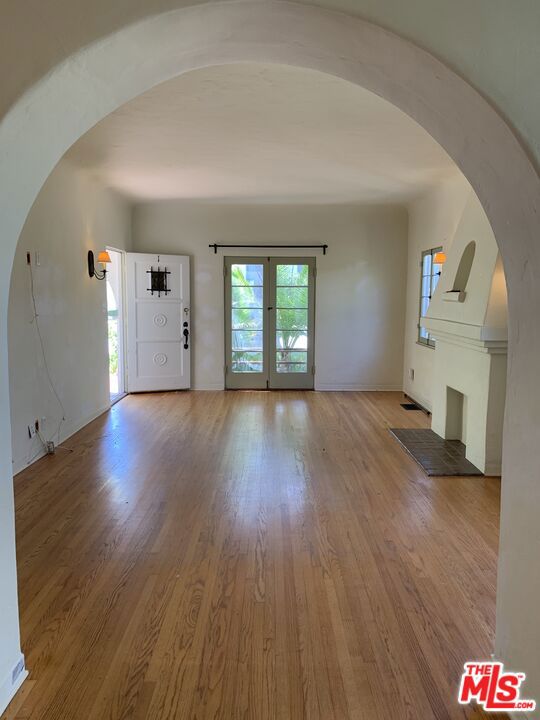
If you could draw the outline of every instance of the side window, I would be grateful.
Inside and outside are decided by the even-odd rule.
[[[439,280],[441,273],[442,265],[435,262],[435,255],[442,251],[442,247],[436,247],[423,252],[421,258],[421,274],[420,297],[418,332],[418,342],[425,345],[434,347],[436,342],[426,328],[422,327],[421,323],[421,319],[427,312],[431,299]]]

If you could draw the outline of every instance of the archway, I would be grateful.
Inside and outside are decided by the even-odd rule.
[[[535,511],[540,504],[540,489],[535,479],[540,458],[540,421],[537,408],[540,392],[536,380],[536,368],[540,354],[540,332],[533,308],[540,306],[540,288],[534,278],[540,273],[540,252],[536,238],[539,228],[540,178],[510,127],[472,87],[428,53],[392,34],[359,19],[320,9],[281,2],[233,2],[182,9],[133,25],[89,47],[63,63],[12,108],[0,129],[0,212],[3,219],[4,279],[0,301],[2,344],[0,371],[2,481],[0,492],[0,559],[6,590],[0,601],[3,647],[0,653],[0,678],[9,673],[19,659],[12,494],[9,462],[9,415],[6,329],[9,277],[15,247],[27,213],[44,180],[66,149],[96,122],[123,103],[168,78],[205,65],[248,61],[277,62],[320,70],[364,87],[392,102],[419,123],[443,146],[472,184],[490,220],[504,259],[509,295],[510,332],[509,345],[509,391],[507,396],[498,609],[497,652],[503,660],[530,673],[529,695],[540,694],[540,670],[537,649],[540,639],[540,627],[531,623],[540,586],[540,572],[535,567],[540,532]]]

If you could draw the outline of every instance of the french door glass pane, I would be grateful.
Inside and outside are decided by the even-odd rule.
[[[291,351],[279,350],[276,354],[276,368],[278,373],[292,373],[296,372],[303,373],[307,373],[307,352]]]
[[[276,294],[276,303],[278,308],[308,308],[308,286],[304,287],[277,287]]]
[[[232,286],[232,308],[247,308],[251,307],[256,308],[263,308],[263,290],[262,286]]]
[[[264,369],[263,354],[263,295],[264,265],[259,263],[251,264],[231,264],[231,369],[233,373],[262,373]]]
[[[277,369],[276,367],[278,373],[307,373],[307,363],[277,363]]]
[[[263,356],[262,352],[241,351],[232,350],[232,372],[239,373],[245,373],[262,372],[263,366]]]
[[[307,363],[307,355],[306,351],[280,351],[282,350],[276,352],[276,361],[283,363]]]
[[[263,350],[263,335],[262,331],[240,330],[232,330],[232,349],[240,351],[243,350],[256,350],[262,352]]]
[[[290,286],[294,287],[303,286],[307,287],[308,283],[308,278],[309,266],[301,264],[278,264],[276,270],[276,283],[277,287],[284,286]]]
[[[231,269],[232,287],[263,287],[263,280],[264,266],[261,264],[232,264]]]
[[[307,373],[308,322],[308,298],[309,266],[302,264],[277,264],[276,269],[276,367],[277,373]]]
[[[303,350],[307,350],[308,346],[308,337],[307,332],[301,332],[297,331],[293,332],[289,331],[276,331],[276,348],[279,350],[296,350],[294,351]]]
[[[263,327],[263,309],[247,308],[236,308],[232,310],[232,330],[258,330],[262,331]]]
[[[307,309],[290,309],[278,308],[277,311],[276,324],[277,330],[286,331],[307,331],[308,312]]]

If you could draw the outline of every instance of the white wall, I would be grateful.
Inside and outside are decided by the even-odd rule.
[[[404,302],[406,277],[403,271],[407,255],[407,215],[404,209],[395,207],[238,205],[167,201],[140,204],[135,207],[133,215],[133,247],[135,251],[187,254],[192,258],[193,387],[200,389],[223,388],[224,342],[223,255],[299,255],[300,250],[268,251],[233,249],[215,254],[207,247],[211,243],[329,244],[328,255],[311,251],[304,254],[317,256],[315,344],[316,389],[401,389],[402,377]]]
[[[422,251],[435,247],[441,246],[448,251],[455,233],[464,212],[467,202],[473,192],[463,175],[457,173],[455,178],[442,183],[410,205],[409,213],[406,312],[404,350],[404,368],[403,387],[405,392],[428,409],[432,410],[434,349],[417,343],[418,333],[420,280],[420,265]],[[410,377],[410,369],[414,369],[414,381]]]
[[[11,280],[9,310],[9,360],[13,461],[14,472],[18,472],[43,451],[39,438],[29,439],[27,426],[35,420],[46,418],[42,431],[46,438],[58,441],[58,428],[62,441],[109,406],[106,298],[106,283],[90,278],[87,271],[87,250],[98,251],[108,245],[124,249],[130,241],[131,212],[129,204],[111,191],[104,189],[82,172],[62,162],[49,177],[30,212],[18,245]],[[26,259],[27,251],[31,252],[35,295],[48,370],[66,412],[62,423],[62,410],[50,386],[33,317],[29,268]]]

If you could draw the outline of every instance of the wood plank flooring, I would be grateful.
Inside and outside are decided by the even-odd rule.
[[[457,681],[465,660],[488,658],[493,646],[500,481],[482,478],[428,478],[388,433],[387,427],[428,427],[426,415],[401,409],[399,393],[231,392],[191,392],[129,396],[65,443],[73,451],[42,459],[15,480],[22,639],[30,677],[2,720],[391,720],[448,720],[486,717],[480,712],[457,706]]]

